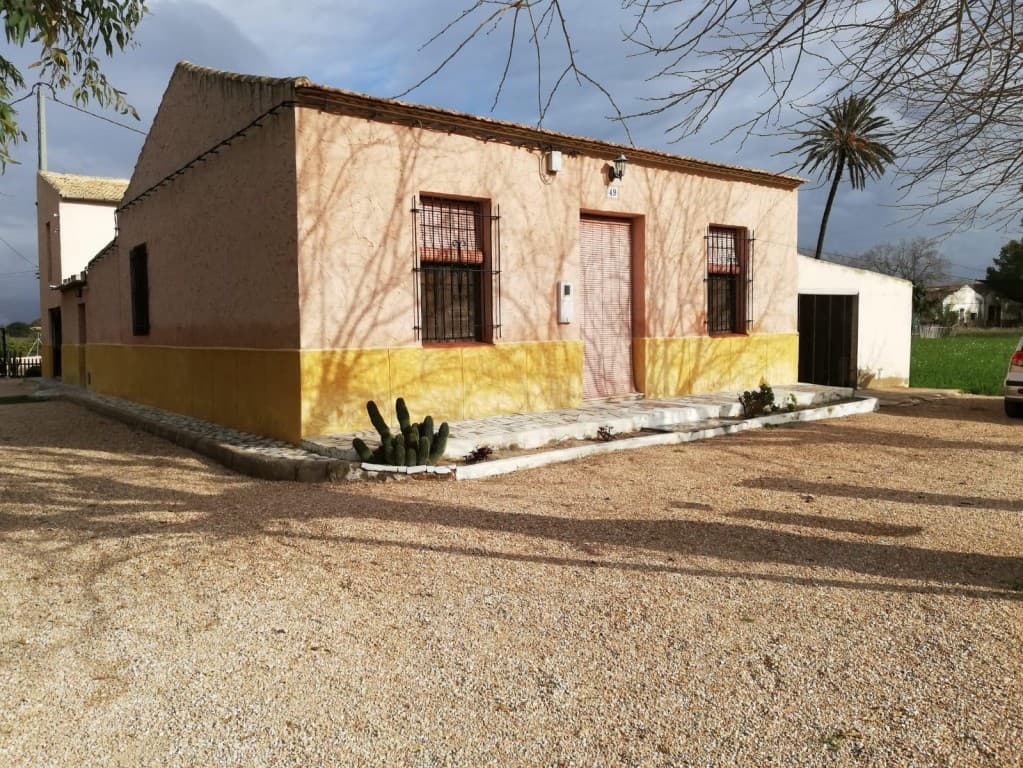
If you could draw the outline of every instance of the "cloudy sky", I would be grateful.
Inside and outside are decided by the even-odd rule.
[[[358,0],[208,0],[152,0],[150,13],[138,31],[137,46],[112,60],[105,71],[114,83],[126,92],[142,117],[137,128],[148,128],[175,63],[180,60],[251,74],[304,75],[319,83],[385,97],[398,95],[437,65],[458,41],[454,36],[421,50],[422,44],[470,3],[466,0],[391,0],[382,4]],[[404,99],[529,124],[537,121],[536,75],[528,54],[516,59],[498,106],[490,111],[507,50],[507,29],[478,37],[450,67]],[[10,166],[0,180],[0,323],[37,318],[35,206],[36,118],[32,99],[20,105],[19,120],[32,139],[14,152],[21,165]],[[629,23],[618,2],[571,0],[566,5],[580,63],[615,95],[625,111],[641,110],[658,86],[647,82],[652,64],[621,42],[621,28]],[[130,177],[143,139],[140,135],[51,102],[47,114],[49,169],[68,173]],[[894,207],[900,196],[889,179],[859,191],[841,187],[829,224],[825,251],[855,255],[878,243],[940,234],[932,222],[905,220],[905,212]],[[788,170],[792,160],[776,155],[788,145],[783,138],[756,138],[740,147],[737,140],[715,142],[747,111],[757,91],[740,92],[720,109],[704,134],[671,144],[665,117],[631,122],[635,144],[696,157],[780,171]],[[621,125],[607,119],[609,108],[603,97],[591,87],[568,85],[561,90],[543,124],[550,129],[626,143]],[[980,278],[1000,247],[1019,232],[973,231],[946,238],[941,245],[956,278]],[[827,189],[811,182],[800,193],[799,246],[814,247]],[[33,52],[15,52],[5,45],[3,54],[26,66]]]

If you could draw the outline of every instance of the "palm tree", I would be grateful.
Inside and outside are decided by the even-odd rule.
[[[882,141],[891,135],[880,131],[891,123],[887,118],[874,114],[875,104],[867,96],[849,95],[827,109],[823,116],[811,121],[812,129],[799,132],[805,139],[792,151],[807,155],[800,169],[814,173],[823,168],[832,182],[823,215],[815,255],[820,260],[828,220],[838,185],[846,171],[854,189],[864,189],[867,178],[881,178],[886,166],[895,159],[895,153]]]

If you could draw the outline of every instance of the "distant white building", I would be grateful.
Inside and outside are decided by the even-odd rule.
[[[939,298],[943,314],[952,317],[958,325],[1000,326],[1019,323],[1021,305],[981,283],[973,283],[959,286],[945,286],[929,290],[929,295],[935,299]]]

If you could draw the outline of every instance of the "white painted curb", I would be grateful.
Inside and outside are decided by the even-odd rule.
[[[872,412],[878,409],[878,400],[872,396],[850,402],[835,404],[788,413],[778,413],[721,426],[685,432],[670,432],[624,439],[590,445],[572,447],[469,465],[460,465],[453,468],[457,480],[480,479],[606,453],[656,446],[681,444],[781,424],[838,418]]]

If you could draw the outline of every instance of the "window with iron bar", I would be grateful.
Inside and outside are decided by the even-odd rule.
[[[500,335],[500,263],[499,216],[487,214],[487,206],[481,201],[452,199],[425,195],[413,203],[415,252],[414,256],[415,328],[418,337],[425,342],[488,342]]]
[[[745,228],[716,226],[711,226],[706,237],[707,251],[707,326],[709,334],[747,333],[752,323],[752,260],[754,239]]]

